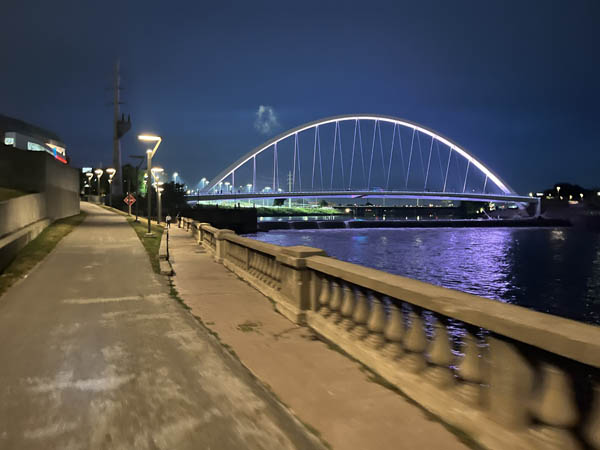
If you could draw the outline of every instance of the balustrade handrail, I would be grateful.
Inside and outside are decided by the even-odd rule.
[[[324,256],[311,256],[306,259],[306,267],[397,299],[401,300],[446,316],[534,346],[591,366],[600,367],[600,327],[532,310],[519,306],[505,303],[412,279]]]
[[[199,230],[198,241],[229,269],[273,300],[277,310],[294,322],[308,326],[378,373],[424,407],[453,425],[472,433],[479,442],[492,449],[519,448],[559,448],[567,450],[600,449],[600,327],[457,291],[328,257],[323,250],[302,246],[284,247],[238,236],[231,230],[218,229],[207,224],[187,221]],[[452,328],[463,328],[456,334],[450,332]],[[481,336],[474,327],[486,330]],[[462,402],[463,408],[456,408],[456,401]],[[454,324],[453,319],[466,325]]]
[[[239,245],[244,246],[263,253],[268,254],[275,257],[280,253],[283,247],[273,244],[263,242],[259,241],[249,238],[242,237],[234,234],[230,234],[225,237],[225,240],[235,243]]]

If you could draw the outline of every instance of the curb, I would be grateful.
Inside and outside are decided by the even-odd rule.
[[[174,273],[172,266],[168,258],[167,240],[166,236],[168,235],[168,231],[162,233],[161,240],[158,253],[160,270],[161,275],[171,276],[175,274]]]

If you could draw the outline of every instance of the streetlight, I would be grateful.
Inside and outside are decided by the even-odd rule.
[[[148,227],[146,237],[152,237],[153,235],[151,231],[151,205],[152,177],[150,176],[152,168],[151,164],[152,158],[156,152],[156,151],[162,140],[161,136],[149,135],[138,135],[138,139],[145,142],[155,142],[155,145],[153,149],[149,149],[146,151],[147,159],[147,206],[148,210],[147,213]]]
[[[93,172],[97,175],[98,191],[99,203],[100,201],[101,195],[100,186],[100,182],[103,171],[102,169],[97,169]]]
[[[177,176],[178,178],[178,172],[174,172],[173,175],[173,180],[176,185]]]
[[[152,167],[152,174],[155,181],[155,186],[157,193],[157,223],[160,224],[162,220],[161,195],[160,186],[163,182],[160,182],[160,174],[165,170],[160,167]]]
[[[112,168],[110,168],[106,169],[106,171],[109,176],[109,181],[108,179],[109,185],[109,206],[113,207],[112,206],[112,179],[116,172],[116,169]]]
[[[253,185],[251,184],[247,184],[246,186],[249,193],[253,191],[252,190]]]
[[[91,172],[86,172],[86,174],[85,174],[88,179],[88,201],[89,203],[89,198],[91,194],[91,179],[92,179],[94,174]]]

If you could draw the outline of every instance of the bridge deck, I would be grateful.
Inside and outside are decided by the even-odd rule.
[[[403,191],[348,191],[322,191],[300,192],[276,192],[246,193],[241,192],[237,193],[227,193],[211,194],[205,193],[198,195],[188,195],[187,199],[193,201],[238,200],[242,200],[268,198],[352,198],[356,199],[373,198],[416,199],[444,200],[494,202],[525,203],[535,203],[539,201],[538,197],[519,196],[521,195],[492,194],[433,192]]]

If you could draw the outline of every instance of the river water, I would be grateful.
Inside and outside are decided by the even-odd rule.
[[[322,248],[330,255],[339,259],[466,292],[589,323],[600,324],[600,234],[566,228],[444,228],[427,229],[398,228],[392,229],[277,230],[248,236],[262,241],[284,246],[301,245]]]

